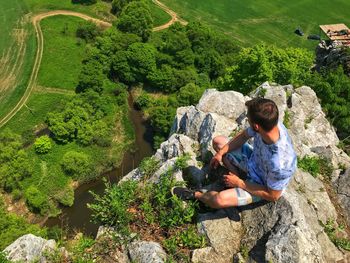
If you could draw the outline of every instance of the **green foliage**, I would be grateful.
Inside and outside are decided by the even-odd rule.
[[[322,157],[308,156],[306,156],[302,158],[298,158],[298,167],[305,171],[310,173],[313,177],[317,177],[318,175],[322,175],[326,180],[330,179],[332,175],[333,169],[332,165],[330,164],[328,160]]]
[[[36,153],[40,154],[44,154],[48,153],[51,149],[52,147],[52,143],[50,137],[46,135],[45,135],[36,139],[34,146]]]
[[[189,227],[178,232],[176,234],[165,240],[163,244],[166,249],[172,254],[177,254],[175,253],[183,247],[185,247],[190,249],[194,249],[201,248],[205,247],[207,243],[206,239],[204,235],[198,235],[196,227],[192,225],[189,226]]]
[[[137,183],[133,181],[127,181],[117,185],[113,185],[106,183],[105,191],[103,196],[100,196],[92,192],[91,193],[96,201],[87,206],[93,211],[92,219],[94,222],[110,226],[114,226],[119,233],[126,236],[130,233],[128,225],[133,218],[132,214],[128,212],[128,208],[135,202],[136,191],[137,187]]]
[[[80,23],[76,31],[76,36],[83,39],[87,42],[91,42],[92,41],[98,36],[102,33],[100,28],[94,23],[90,21],[85,21],[81,23]]]
[[[76,139],[81,145],[90,145],[94,143],[101,146],[107,146],[111,141],[111,136],[113,124],[112,125],[113,120],[107,117],[114,108],[110,97],[106,96],[101,96],[94,92],[90,91],[83,94],[76,96],[70,101],[66,105],[63,111],[59,112],[53,112],[48,114],[47,121],[50,131],[54,134],[54,138],[61,143],[67,143]]]
[[[113,0],[112,3],[112,8],[111,12],[116,15],[119,15],[122,11],[130,2],[134,1],[136,0]]]
[[[152,31],[153,25],[153,19],[150,12],[150,8],[146,2],[142,1],[132,1],[123,9],[117,21],[117,28],[123,32],[133,33],[141,37],[143,41],[147,41]]]
[[[244,48],[239,52],[234,65],[227,69],[225,76],[221,80],[221,89],[227,90],[230,89],[237,90],[245,94],[250,92],[262,83],[266,81],[272,81],[281,84],[292,84],[298,86],[304,83],[310,77],[310,71],[313,61],[312,54],[306,50],[297,48],[289,48],[283,49],[268,45],[260,44],[250,48]]]
[[[122,238],[128,238],[130,233],[130,225],[139,226],[146,228],[161,228],[166,238],[165,245],[167,249],[175,258],[179,258],[178,251],[184,247],[192,249],[206,246],[206,239],[202,236],[198,236],[196,228],[192,223],[196,215],[197,203],[192,201],[184,205],[182,200],[175,196],[171,196],[170,189],[177,184],[172,176],[176,170],[185,168],[187,165],[188,156],[182,156],[177,159],[174,167],[162,174],[156,183],[143,180],[139,185],[133,181],[126,181],[116,186],[106,185],[105,195],[101,196],[94,194],[95,202],[88,205],[93,212],[93,217],[95,222],[115,227],[118,232],[122,234]],[[158,167],[158,162],[151,158],[143,160],[141,167],[142,172],[148,175],[153,174]]]
[[[20,188],[21,181],[25,178],[30,177],[32,173],[32,167],[29,161],[28,157],[26,153],[22,148],[22,144],[20,136],[11,132],[11,131],[7,129],[0,133],[0,186],[5,190],[9,192]]]
[[[39,236],[46,238],[47,229],[44,227],[39,227],[38,225],[32,224],[27,223],[24,218],[11,213],[7,213],[2,200],[0,196],[0,252],[22,235],[30,233]],[[3,255],[0,255],[0,259],[2,259]]]
[[[287,109],[284,113],[284,117],[283,122],[284,125],[287,129],[290,128],[291,122],[291,118],[290,113]]]
[[[3,263],[11,263],[11,261],[7,259],[6,255],[8,255],[6,253],[1,251],[0,254],[0,262]]]
[[[183,106],[196,105],[201,97],[203,92],[204,92],[204,88],[202,88],[192,83],[190,83],[181,88],[177,94],[177,100],[180,106]]]
[[[85,182],[89,180],[90,179],[95,177],[95,173],[91,164],[92,163],[88,155],[85,154],[81,152],[71,151],[67,151],[64,155],[62,159],[61,164],[63,170],[67,175],[72,177],[75,180],[77,180],[81,182]]]
[[[337,127],[338,133],[342,135],[343,138],[349,136],[350,126],[350,79],[344,72],[342,66],[334,70],[326,71],[319,73],[315,72],[310,78],[306,84],[312,87],[315,91],[319,99],[320,98],[322,107],[331,121],[334,126]]]
[[[113,58],[112,66],[113,70],[113,74],[118,77],[119,80],[127,84],[131,84],[139,82],[144,82],[149,74],[155,71],[156,67],[156,60],[155,53],[156,55],[156,50],[152,45],[143,43],[134,43],[125,51],[121,51],[117,52]]]
[[[320,221],[321,226],[325,229],[324,230],[332,242],[339,248],[346,249],[344,250],[350,251],[350,240],[347,238],[337,236],[338,232],[342,231],[340,227],[337,227],[334,221],[335,220],[330,219],[325,223],[324,223]]]
[[[83,263],[90,262],[94,262],[93,256],[91,252],[89,253],[87,250],[92,248],[96,241],[90,237],[82,236],[82,237],[78,239],[76,243],[74,244],[70,250],[71,250],[72,254],[73,262],[79,262]]]
[[[160,161],[153,157],[145,157],[141,162],[139,166],[139,168],[143,175],[143,178],[146,179],[150,178],[159,168],[160,166]]]
[[[100,63],[96,60],[90,60],[83,64],[83,65],[82,69],[79,75],[79,82],[77,86],[76,90],[78,93],[87,91],[88,90],[92,90],[101,94],[103,90],[103,84],[105,77],[103,73],[103,67],[101,63]]]
[[[42,214],[43,215],[46,213],[49,208],[48,200],[47,199],[45,194],[41,192],[38,188],[33,185],[29,187],[28,187],[25,192],[25,196],[26,198],[27,204],[31,211]]]

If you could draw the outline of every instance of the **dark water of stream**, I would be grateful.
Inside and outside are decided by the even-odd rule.
[[[132,121],[134,126],[136,139],[135,144],[136,149],[134,151],[125,153],[123,159],[122,164],[117,168],[105,174],[97,181],[79,186],[75,191],[75,200],[72,207],[63,208],[61,216],[54,218],[49,218],[44,225],[48,227],[57,226],[67,229],[70,233],[79,232],[95,237],[99,226],[90,222],[91,212],[87,207],[87,203],[91,203],[93,200],[92,196],[88,191],[92,191],[98,194],[102,194],[105,188],[102,178],[107,178],[110,182],[115,183],[119,181],[122,177],[135,168],[136,168],[144,157],[151,156],[153,152],[151,144],[152,135],[150,127],[146,125],[146,124],[142,117],[142,113],[134,109],[132,96],[130,94],[128,100],[130,108],[129,116]]]

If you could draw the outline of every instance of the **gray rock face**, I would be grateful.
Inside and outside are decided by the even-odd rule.
[[[208,213],[199,215],[199,226],[200,232],[206,235],[209,241],[211,247],[209,248],[198,249],[194,251],[192,259],[193,262],[203,262],[201,263],[210,262],[214,262],[213,259],[215,259],[215,262],[232,262],[234,254],[238,253],[240,246],[240,241],[242,234],[242,227],[239,221],[235,221],[229,218],[227,213],[222,209],[221,209],[213,213]],[[239,218],[238,213],[237,216]]]
[[[154,242],[138,241],[136,241],[129,244],[128,249],[130,257],[132,262],[143,263],[161,263],[166,262],[167,256],[166,252],[163,249],[158,243]]]
[[[324,114],[319,103],[315,93],[310,87],[303,86],[295,90],[296,92],[292,94],[293,107],[289,109],[290,119],[290,134],[293,139],[294,145],[298,155],[302,156],[311,154],[311,148],[322,146],[326,147],[332,145],[336,146],[339,142],[338,138],[333,127],[329,123]]]
[[[13,243],[6,248],[5,248],[4,252],[8,254],[7,258],[12,261],[30,262],[34,261],[42,263],[48,262],[44,255],[44,252],[49,252],[53,251],[56,247],[56,242],[53,240],[47,240],[40,237],[35,236],[31,234],[27,234],[19,238]]]
[[[220,92],[214,89],[210,89],[205,91],[198,104],[197,109],[206,113],[215,113],[219,115],[227,117],[227,118],[235,120],[238,119],[241,114],[245,112],[246,108],[245,107],[245,97],[240,93],[234,91],[230,91]]]
[[[244,211],[242,214],[245,231],[245,235],[242,240],[243,244],[247,245],[251,250],[249,256],[258,262],[264,262],[268,261],[277,262],[334,262],[343,258],[342,254],[325,235],[320,225],[319,225],[317,216],[308,204],[307,200],[296,192],[293,187],[289,187],[282,198],[277,203],[272,203],[250,210]]]
[[[345,173],[339,176],[339,177],[336,184],[336,190],[340,205],[343,207],[344,211],[346,214],[348,224],[350,225],[350,168],[348,169],[347,169]]]

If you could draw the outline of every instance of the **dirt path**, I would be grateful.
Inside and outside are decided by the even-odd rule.
[[[188,22],[180,18],[177,14],[177,13],[168,8],[168,7],[159,1],[157,0],[152,0],[152,2],[159,6],[162,9],[171,16],[171,20],[165,24],[154,28],[153,27],[153,31],[159,31],[165,29],[169,27],[174,23],[178,21],[180,23],[183,25],[187,25],[188,23]]]
[[[48,12],[35,15],[32,19],[37,39],[37,50],[33,68],[26,90],[24,94],[20,100],[10,112],[0,120],[0,128],[6,124],[23,106],[27,101],[35,86],[40,66],[43,53],[43,49],[44,41],[43,34],[40,25],[40,21],[45,18],[58,15],[62,15],[73,16],[81,18],[85,20],[91,21],[104,28],[112,27],[112,24],[89,16],[82,13],[64,10],[56,10]],[[170,15],[171,15],[172,19],[164,25],[154,28],[153,31],[159,31],[167,28],[171,25],[177,21],[186,26],[187,22],[179,18],[175,12],[171,10],[166,6],[157,0],[152,1],[161,8]]]

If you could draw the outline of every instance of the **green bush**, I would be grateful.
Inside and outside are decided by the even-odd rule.
[[[43,215],[47,210],[49,207],[49,205],[45,194],[44,194],[36,187],[32,185],[26,189],[25,195],[28,207],[34,212],[38,212]]]
[[[141,162],[139,166],[140,171],[142,172],[143,176],[144,179],[148,179],[151,176],[157,171],[160,166],[160,161],[156,159],[153,157],[145,157]]]
[[[36,153],[40,154],[44,154],[48,153],[51,149],[52,147],[52,143],[50,137],[46,135],[45,135],[36,139],[34,146]]]
[[[338,227],[336,227],[334,220],[330,219],[325,223],[324,223],[320,221],[321,226],[323,226],[324,230],[332,242],[339,248],[341,248],[350,251],[350,240],[346,238],[342,238],[337,236],[337,232],[341,231],[342,230]]]
[[[177,259],[181,258],[178,252],[184,247],[191,249],[204,247],[206,243],[205,237],[198,235],[196,228],[193,224],[193,220],[196,216],[197,202],[191,201],[184,205],[183,201],[177,197],[170,194],[171,188],[177,184],[173,177],[174,172],[187,166],[188,156],[180,156],[176,162],[174,167],[167,172],[161,175],[157,183],[143,181],[139,184],[133,181],[124,182],[117,186],[112,186],[107,183],[104,195],[100,196],[93,194],[95,200],[93,204],[88,205],[93,212],[93,218],[94,222],[115,227],[117,231],[128,238],[131,225],[142,226],[147,229],[152,228],[160,229],[164,236],[164,245],[169,252]],[[141,169],[146,175],[151,175],[157,168],[158,162],[150,157],[142,162]]]
[[[65,153],[61,162],[61,166],[63,170],[67,175],[72,177],[75,180],[77,180],[81,182],[87,181],[89,178],[93,178],[95,174],[91,166],[91,161],[88,155],[85,154],[80,152],[72,151],[70,151]]]
[[[123,235],[128,236],[130,232],[128,225],[133,218],[132,214],[128,212],[128,208],[135,202],[137,185],[136,181],[127,181],[117,185],[112,185],[106,182],[106,188],[103,196],[100,196],[92,192],[90,192],[93,196],[95,200],[94,203],[88,204],[88,206],[93,212],[92,216],[92,220],[96,223],[98,223],[109,226],[114,226],[119,233]]]
[[[331,178],[333,170],[333,168],[329,161],[324,158],[320,157],[308,156],[306,156],[302,158],[298,158],[298,167],[305,171],[310,173],[313,177],[317,177],[318,175],[322,175],[327,181]]]

